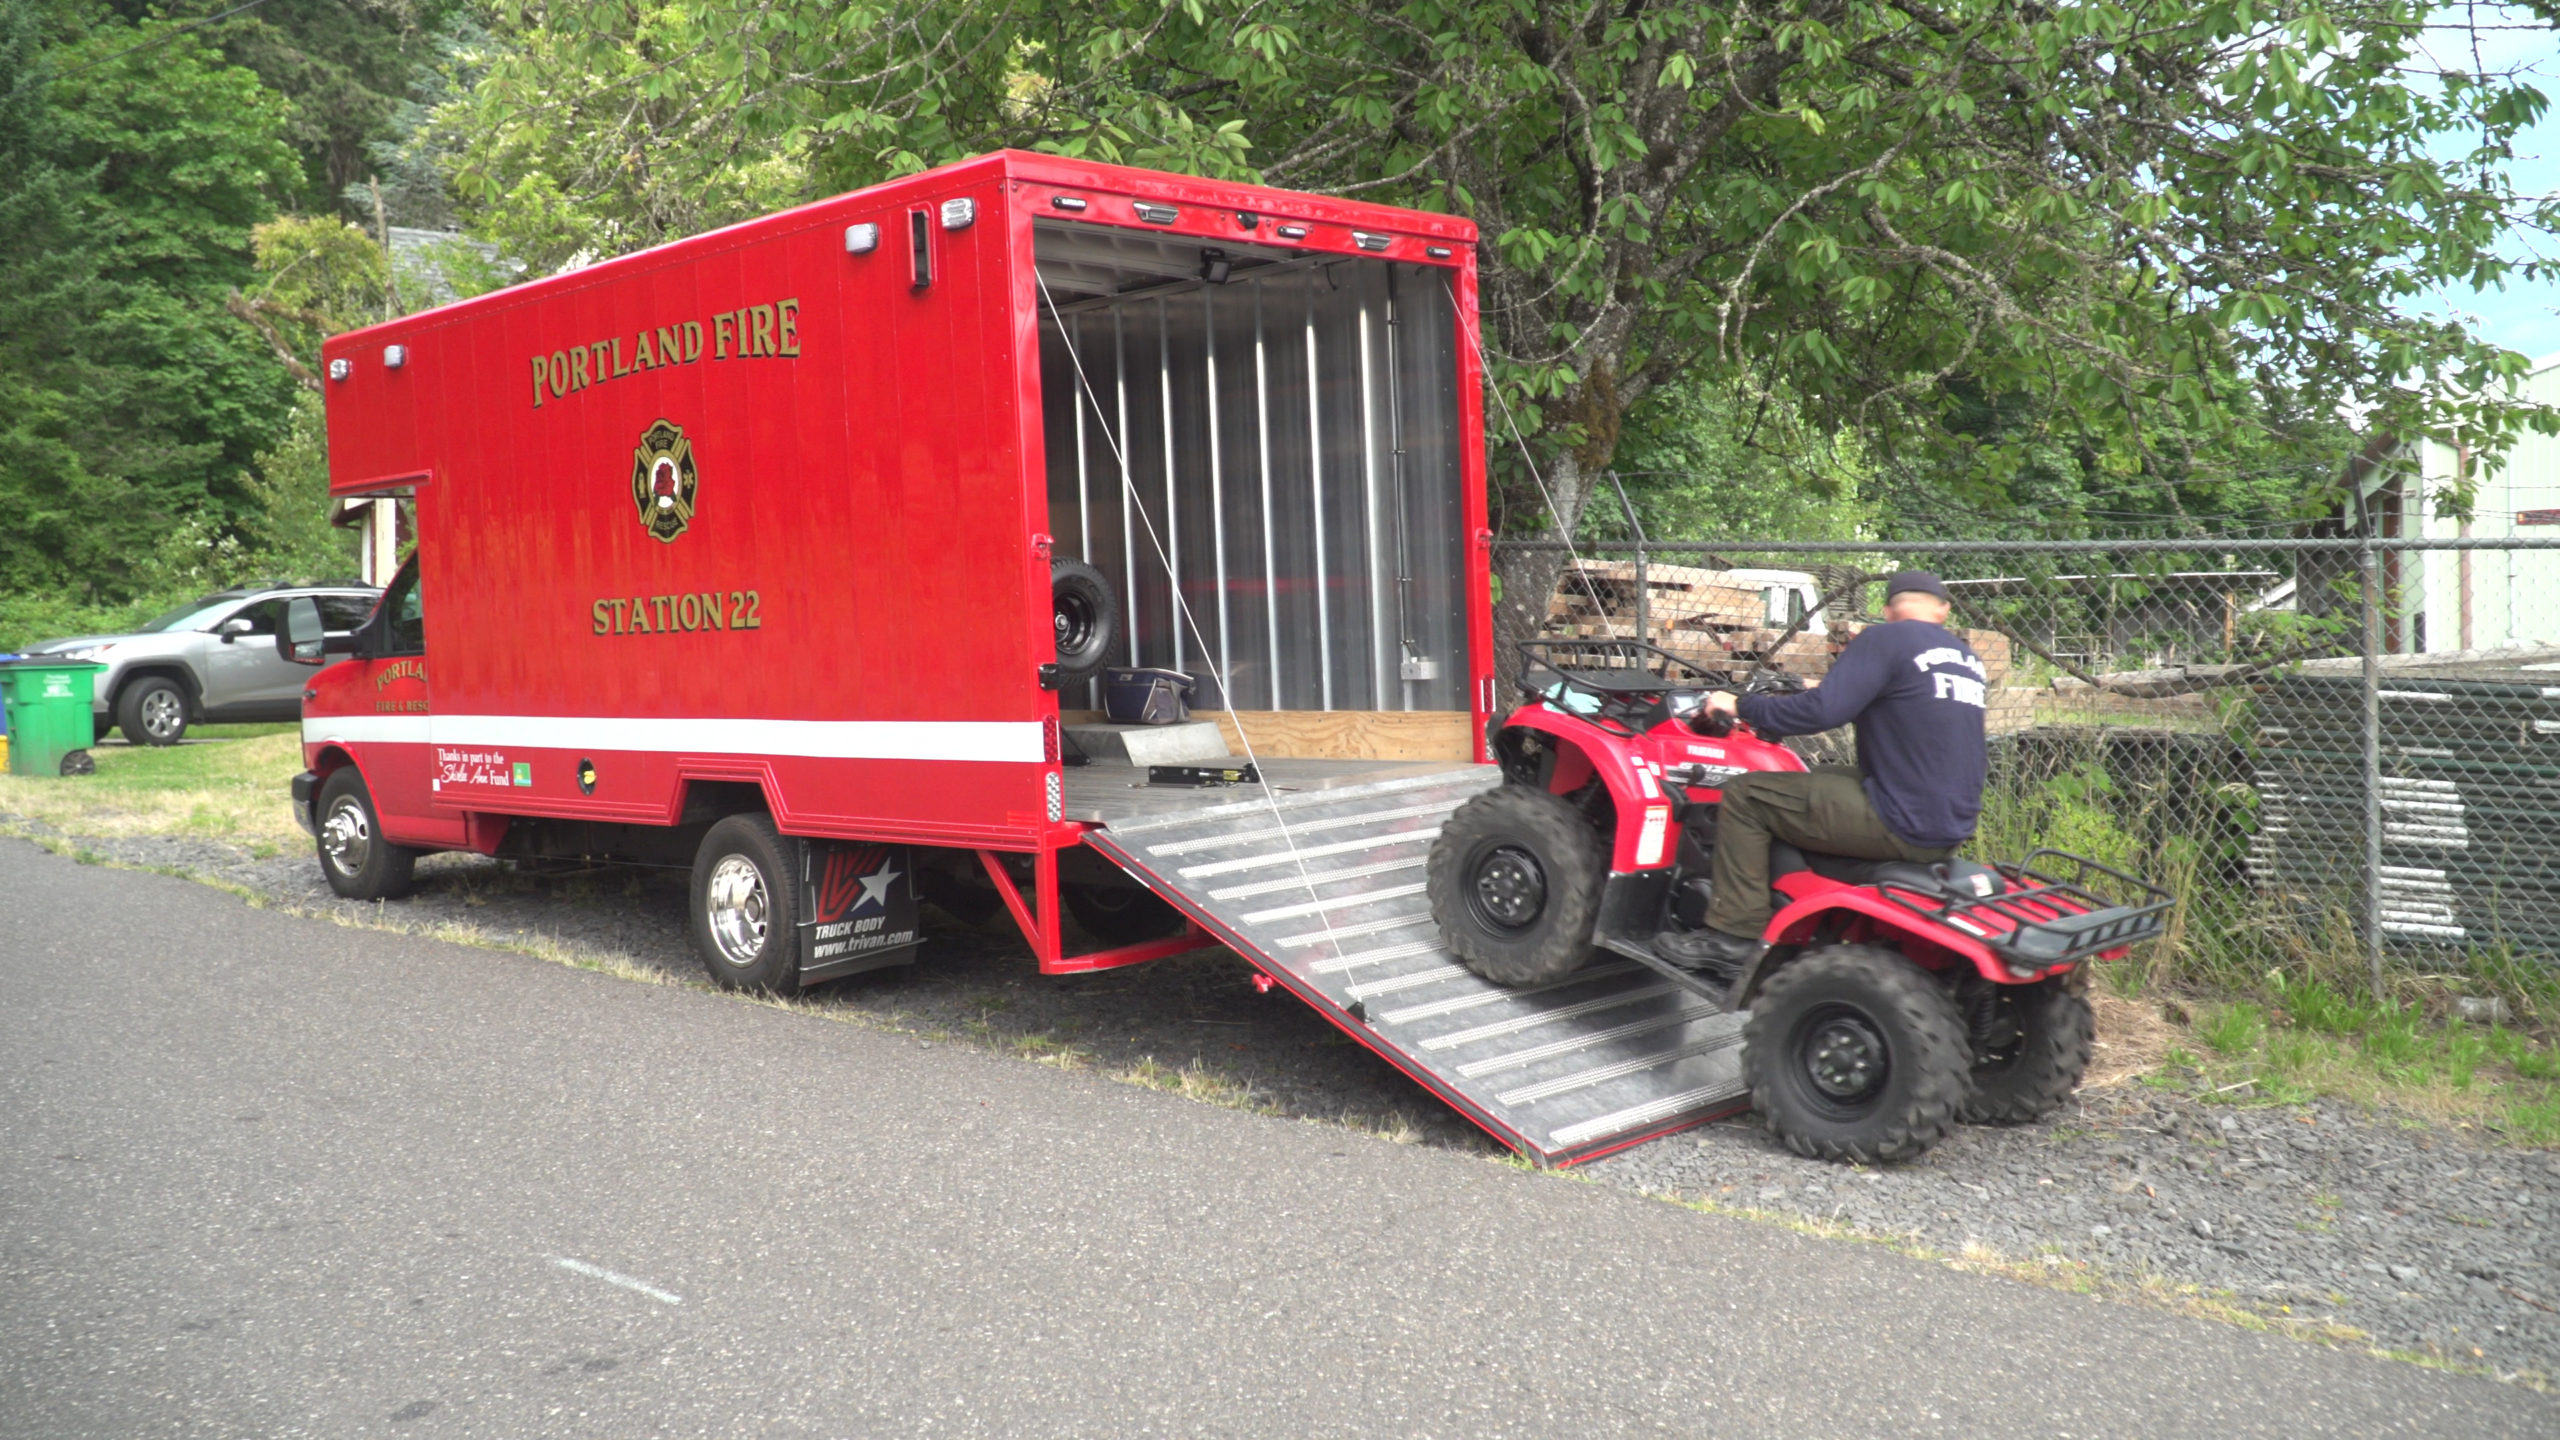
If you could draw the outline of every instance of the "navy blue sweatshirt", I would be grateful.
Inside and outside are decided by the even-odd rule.
[[[1902,840],[1918,847],[1954,847],[1972,838],[1988,768],[1984,726],[1987,670],[1961,638],[1937,624],[1909,619],[1870,626],[1849,643],[1816,689],[1793,695],[1742,696],[1737,707],[1741,717],[1767,738],[1818,733],[1854,721],[1864,788],[1886,827]]]

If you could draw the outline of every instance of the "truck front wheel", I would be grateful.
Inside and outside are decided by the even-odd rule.
[[[713,824],[699,848],[691,872],[691,926],[697,949],[711,978],[723,989],[785,992],[798,984],[799,877],[790,863],[790,847],[765,815],[732,815]]]
[[[378,900],[406,895],[411,886],[417,850],[390,842],[382,836],[379,818],[361,775],[351,764],[333,771],[320,788],[317,805],[317,854],[326,880],[336,895],[355,900]]]

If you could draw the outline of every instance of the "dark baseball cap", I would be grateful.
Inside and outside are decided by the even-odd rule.
[[[1952,598],[1942,581],[1933,573],[1922,570],[1901,570],[1889,576],[1885,584],[1885,594],[1888,601],[1895,595],[1910,592],[1925,593],[1952,604]]]

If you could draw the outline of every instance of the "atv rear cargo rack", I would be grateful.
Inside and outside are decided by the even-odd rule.
[[[2158,937],[2165,929],[2164,916],[2175,898],[2166,889],[2085,856],[2042,847],[2014,864],[1995,865],[2013,888],[1996,895],[1980,897],[1954,896],[1932,905],[1915,899],[1917,892],[1885,880],[1875,887],[1889,900],[1918,915],[1973,935],[2018,972],[2042,970]],[[2088,887],[2104,875],[2144,898],[2119,904]],[[2037,867],[2063,860],[2078,868],[2068,880]]]

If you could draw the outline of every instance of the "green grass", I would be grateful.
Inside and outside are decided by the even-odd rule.
[[[2255,1050],[2263,1041],[2266,1027],[2263,1014],[2257,1006],[2243,1002],[2219,1008],[2195,1027],[2196,1037],[2219,1054],[2238,1055]]]
[[[167,834],[226,840],[252,847],[300,847],[308,842],[291,817],[289,779],[302,768],[297,726],[284,724],[191,727],[187,743],[169,747],[134,747],[112,740],[91,747],[97,773],[76,778],[0,774],[0,812],[41,820],[70,833],[97,836]]]
[[[2212,1103],[2300,1103],[2319,1096],[2400,1110],[2481,1129],[2494,1139],[2523,1146],[2560,1147],[2560,1053],[2547,1040],[2504,1026],[2481,1028],[2431,1017],[2425,1006],[2396,1000],[2378,1003],[2316,980],[2288,982],[2270,979],[2268,1002],[2227,1001],[2200,1009],[2189,1031],[2200,1047],[2171,1046],[2148,1084],[2191,1092]]]

